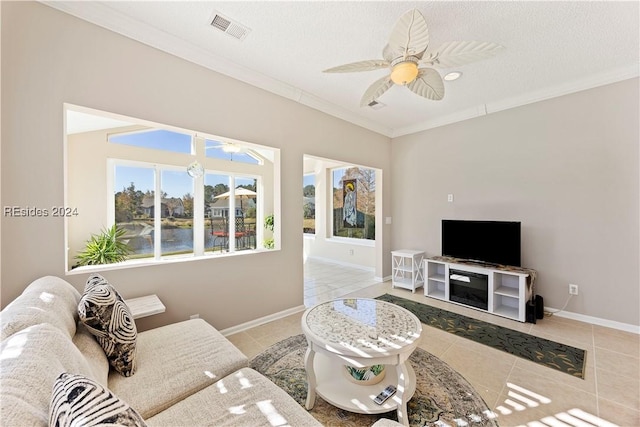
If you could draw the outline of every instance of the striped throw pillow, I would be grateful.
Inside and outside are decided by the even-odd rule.
[[[49,426],[53,427],[94,426],[131,426],[142,427],[147,426],[141,416],[131,407],[97,382],[83,376],[69,373],[62,373],[54,383],[49,412]]]
[[[103,349],[111,365],[116,371],[125,376],[130,376],[135,373],[136,365],[136,349],[137,329],[129,308],[114,287],[108,283],[106,279],[98,274],[93,274],[88,279],[78,307],[79,318],[96,338]]]

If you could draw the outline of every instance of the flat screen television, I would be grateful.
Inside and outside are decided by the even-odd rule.
[[[442,219],[442,255],[457,258],[493,264],[501,264],[521,267],[521,222],[512,221],[452,220]]]

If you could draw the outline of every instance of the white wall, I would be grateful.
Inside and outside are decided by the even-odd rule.
[[[580,294],[571,300],[566,310],[576,314],[639,326],[640,283],[639,222],[639,87],[637,78],[394,139],[392,145],[393,247],[423,248],[430,255],[441,255],[440,227],[442,219],[518,220],[522,222],[522,265],[538,271],[537,293],[543,296],[546,306],[560,309],[568,298],[568,283],[579,284]],[[447,194],[454,194],[454,203],[447,203]]]
[[[255,254],[113,271],[104,274],[126,298],[157,293],[168,308],[166,313],[141,320],[141,329],[182,320],[195,313],[222,329],[303,304],[303,248],[300,209],[303,155],[308,152],[353,163],[358,161],[384,171],[390,168],[390,139],[201,67],[37,3],[31,2],[2,2],[2,169],[2,206],[47,207],[63,204],[63,102],[273,147],[281,148],[282,250]],[[2,216],[2,307],[12,300],[35,278],[50,274],[64,277],[64,234],[62,218],[16,218]],[[390,227],[382,227],[380,253],[390,251]],[[82,289],[86,276],[66,276],[78,289]],[[383,210],[390,210],[390,201],[383,199]]]

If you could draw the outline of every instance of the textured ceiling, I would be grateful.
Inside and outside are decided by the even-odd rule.
[[[639,2],[555,2],[486,2],[478,1],[388,2],[317,2],[206,2],[97,2],[53,1],[46,4],[173,54],[389,136],[401,135],[600,85],[638,76],[640,44]],[[341,74],[324,74],[322,70],[346,63],[382,57],[382,50],[397,19],[411,8],[418,8],[425,17],[430,33],[430,47],[435,48],[447,41],[472,40],[497,42],[506,48],[496,57],[456,68],[464,73],[460,80],[445,83],[445,97],[440,101],[426,100],[401,87],[393,87],[378,100],[387,106],[378,110],[359,107],[361,96],[371,83],[385,74],[386,70]],[[241,42],[209,26],[215,10],[252,30]]]

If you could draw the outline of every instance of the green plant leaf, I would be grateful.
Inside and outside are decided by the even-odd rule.
[[[122,240],[126,232],[115,224],[112,227],[103,229],[100,233],[91,235],[90,239],[86,242],[85,249],[76,255],[79,266],[88,265],[97,265],[114,263],[126,260],[131,251],[129,247]]]

